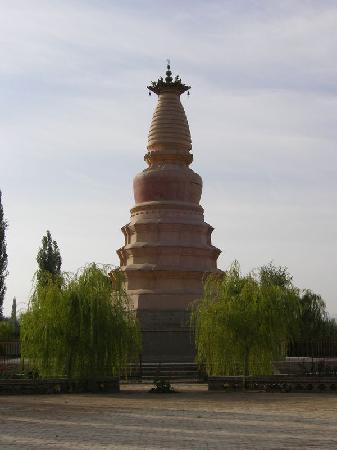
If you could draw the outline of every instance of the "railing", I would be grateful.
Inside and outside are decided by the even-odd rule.
[[[311,340],[305,341],[303,340],[291,343],[288,348],[288,357],[300,357],[323,358],[332,358],[337,357],[337,338],[336,336],[328,338]]]
[[[20,341],[18,340],[0,340],[0,361],[4,362],[9,361],[20,358],[21,354]]]

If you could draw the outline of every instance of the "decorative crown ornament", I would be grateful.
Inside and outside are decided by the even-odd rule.
[[[183,83],[177,74],[173,80],[170,66],[170,62],[168,59],[165,81],[162,76],[156,81],[152,81],[150,86],[146,86],[149,90],[159,95],[164,92],[174,92],[180,95],[189,90],[192,86],[188,86]],[[151,92],[148,94],[151,95]]]

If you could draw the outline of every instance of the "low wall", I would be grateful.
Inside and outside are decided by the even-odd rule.
[[[0,394],[48,394],[71,393],[100,392],[110,393],[119,392],[120,388],[118,378],[104,378],[96,380],[83,380],[65,379],[2,379],[0,379]]]
[[[300,357],[287,357],[285,360],[273,362],[273,366],[276,374],[304,375],[309,374],[331,375],[336,374],[337,376],[337,358],[322,358]]]
[[[282,375],[273,375],[269,376],[252,376],[246,377],[246,389],[251,390],[261,390],[269,392],[324,392],[337,393],[337,377],[298,376]],[[221,376],[217,377],[208,377],[208,391],[231,390],[243,390],[244,378],[241,376]]]

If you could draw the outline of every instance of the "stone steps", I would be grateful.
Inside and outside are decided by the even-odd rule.
[[[206,382],[206,377],[195,363],[143,363],[141,366],[136,364],[130,366],[130,375],[126,378],[130,381],[140,381],[145,383],[154,381],[155,379],[160,378],[173,382],[187,382],[189,383]]]

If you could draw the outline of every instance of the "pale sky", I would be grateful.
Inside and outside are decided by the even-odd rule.
[[[29,296],[32,277],[37,267],[36,256],[43,234],[49,229],[61,248],[64,270],[73,271],[89,262],[119,264],[115,250],[124,243],[120,229],[129,219],[129,210],[133,205],[132,180],[145,166],[143,157],[146,150],[147,134],[156,99],[147,95],[146,84],[164,74],[166,58],[170,58],[173,71],[192,87],[190,98],[182,97],[192,133],[194,161],[192,168],[202,176],[204,184],[202,200],[206,221],[214,227],[213,243],[222,250],[218,267],[224,269],[237,258],[244,272],[273,260],[275,264],[287,266],[297,286],[311,289],[324,297],[331,315],[337,315],[336,277],[337,225],[337,2],[333,0],[268,0],[194,1],[32,0],[0,0],[0,187],[3,193],[3,206],[9,225],[7,234],[9,266],[4,312],[9,314],[13,296],[17,297],[19,311],[23,310]]]

